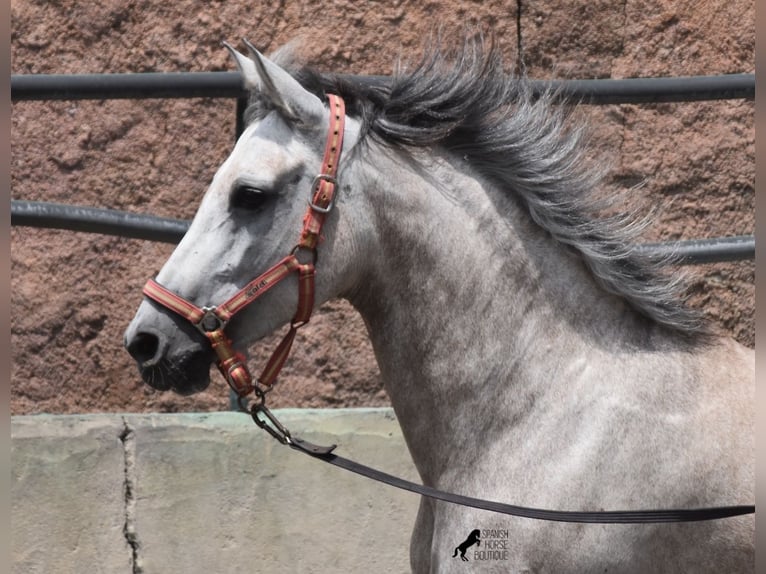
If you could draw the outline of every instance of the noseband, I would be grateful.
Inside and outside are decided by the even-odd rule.
[[[273,385],[289,354],[297,330],[309,321],[314,305],[314,282],[317,251],[321,230],[327,214],[332,210],[338,185],[336,177],[343,141],[345,118],[345,107],[343,99],[336,95],[328,94],[330,106],[330,123],[321,170],[312,183],[312,195],[304,219],[299,241],[287,256],[257,277],[220,305],[198,307],[150,278],[143,289],[144,295],[188,320],[209,340],[218,358],[217,366],[229,385],[241,399],[253,392],[261,398]],[[297,311],[291,321],[289,330],[268,361],[260,377],[254,381],[247,367],[244,356],[234,350],[232,343],[224,329],[233,316],[292,273],[298,273],[298,296]],[[296,255],[302,250],[310,252],[311,259],[310,263],[301,263]]]

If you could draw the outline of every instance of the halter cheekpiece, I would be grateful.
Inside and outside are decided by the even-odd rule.
[[[309,322],[314,305],[314,282],[317,251],[321,230],[327,215],[334,206],[338,186],[337,171],[343,143],[345,116],[345,107],[343,99],[336,95],[328,94],[330,109],[329,129],[320,172],[313,180],[309,205],[303,220],[303,225],[298,242],[288,255],[246,285],[222,304],[214,306],[199,307],[167,289],[152,279],[148,280],[143,289],[144,295],[188,320],[209,340],[218,358],[217,366],[227,382],[241,400],[253,391],[262,400],[265,393],[271,389],[288,356],[298,328]],[[244,356],[233,349],[232,342],[225,333],[225,327],[233,316],[292,273],[296,273],[298,277],[298,295],[297,310],[290,324],[290,329],[272,354],[258,379],[254,380],[246,365]],[[301,263],[297,255],[302,249],[311,253],[311,262]]]

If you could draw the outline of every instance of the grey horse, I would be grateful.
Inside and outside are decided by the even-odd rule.
[[[399,71],[388,88],[358,86],[305,70],[287,73],[291,62],[233,52],[252,97],[244,133],[214,177],[188,232],[156,277],[160,284],[199,306],[225,300],[294,246],[312,181],[319,169],[328,123],[324,93],[333,92],[345,99],[348,112],[337,202],[327,217],[316,270],[316,303],[339,297],[349,300],[364,318],[386,388],[423,483],[467,495],[534,507],[567,510],[686,508],[754,502],[754,352],[714,332],[701,315],[683,304],[679,283],[664,273],[660,263],[634,249],[636,227],[624,216],[595,217],[601,206],[593,197],[600,175],[586,159],[581,130],[549,95],[535,97],[524,82],[505,75],[498,51],[470,42],[450,58],[434,50],[412,69]],[[754,517],[748,516],[701,523],[634,525],[582,525],[509,518],[509,557],[503,572],[752,572],[754,567]],[[126,343],[148,384],[186,394],[206,388],[213,354],[205,339],[188,323],[147,299],[126,331]],[[411,543],[411,565],[414,572],[464,572],[465,564],[450,557],[455,542],[489,516],[481,511],[423,499]],[[250,305],[225,328],[239,351],[290,321],[298,290],[287,280]]]

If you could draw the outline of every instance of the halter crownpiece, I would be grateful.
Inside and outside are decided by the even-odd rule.
[[[313,310],[315,289],[314,282],[317,251],[321,230],[327,215],[334,206],[337,189],[337,171],[343,144],[345,117],[345,105],[342,98],[333,94],[328,94],[330,109],[329,129],[320,172],[312,182],[311,195],[298,242],[288,255],[257,277],[220,305],[200,308],[149,278],[143,289],[144,295],[191,322],[209,341],[218,358],[217,366],[228,383],[241,399],[254,391],[261,396],[271,389],[288,356],[298,328],[308,323]],[[272,354],[259,378],[254,382],[241,353],[236,352],[224,329],[233,316],[292,273],[298,273],[298,297],[297,310],[290,324],[290,329]],[[301,249],[310,250],[312,257],[310,263],[301,263],[296,256]]]

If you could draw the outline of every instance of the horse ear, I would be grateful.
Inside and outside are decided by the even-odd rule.
[[[257,91],[289,119],[307,125],[314,125],[320,122],[325,114],[324,106],[319,98],[307,90],[285,70],[264,56],[248,41],[244,40],[251,57],[249,58],[239,53],[227,43],[223,43],[234,57],[243,76],[246,88]]]
[[[224,41],[223,44],[234,58],[241,74],[243,78],[244,86],[247,90],[258,91],[260,88],[259,80],[256,68],[254,62],[231,46],[228,42]]]

